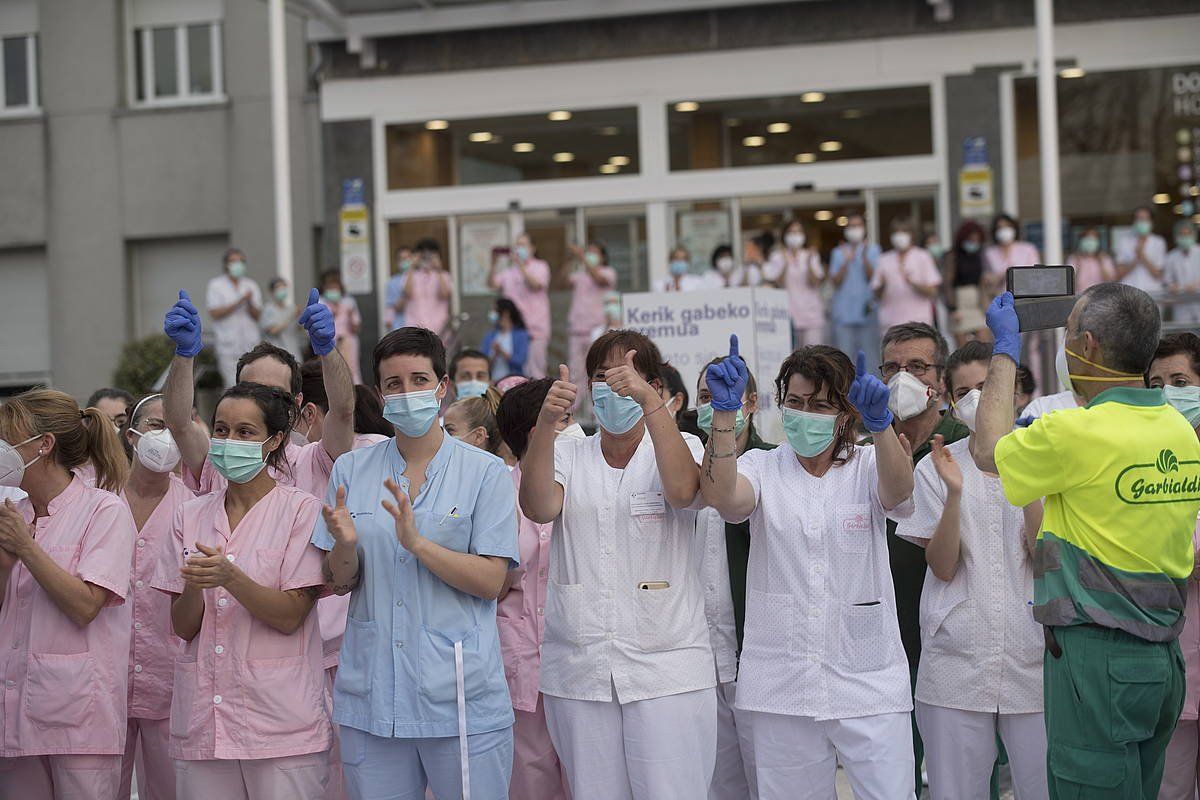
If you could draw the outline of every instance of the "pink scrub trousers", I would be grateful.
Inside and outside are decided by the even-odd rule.
[[[510,797],[516,800],[523,798],[535,798],[539,800],[567,800],[570,796],[567,776],[555,750],[547,726],[543,698],[539,693],[535,712],[527,712],[514,709],[515,723],[513,731],[514,763],[512,777],[509,786]]]
[[[136,768],[139,800],[174,800],[176,779],[173,759],[169,755],[169,718],[156,720],[129,718],[127,726],[126,747],[121,766],[119,793],[120,798],[130,797],[132,777]]]
[[[328,778],[328,750],[315,753],[263,759],[176,760],[177,794],[180,800],[303,800],[320,800],[324,799]]]
[[[121,771],[121,755],[44,755],[7,758],[0,758],[0,798],[12,798],[16,800],[95,800],[116,797]]]

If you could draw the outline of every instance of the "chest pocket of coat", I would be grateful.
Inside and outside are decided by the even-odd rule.
[[[870,506],[866,504],[841,504],[836,506],[835,513],[836,528],[835,535],[838,549],[844,553],[860,555],[868,551],[873,530]]]
[[[434,514],[428,514],[423,522],[418,520],[418,529],[421,535],[445,548],[458,552],[467,552],[469,547],[472,527],[472,519],[468,516],[456,517]]]

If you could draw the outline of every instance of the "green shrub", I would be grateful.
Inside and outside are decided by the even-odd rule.
[[[157,334],[126,343],[122,349],[113,377],[113,385],[127,390],[137,397],[152,391],[155,384],[169,366],[174,355],[175,344],[164,334]],[[219,374],[216,370],[215,359],[210,349],[206,348],[197,357],[195,365],[198,388],[212,388],[221,386]]]

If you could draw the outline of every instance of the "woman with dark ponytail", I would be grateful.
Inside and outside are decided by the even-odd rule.
[[[0,683],[6,689],[3,754],[0,760],[0,798],[114,797],[118,788],[126,733],[127,664],[132,608],[126,603],[136,529],[129,511],[118,495],[129,467],[111,420],[95,407],[82,410],[68,394],[42,388],[22,393],[0,406],[0,485],[20,488],[29,496],[18,503],[6,499],[0,507],[0,640],[6,644],[0,657]],[[89,461],[94,467],[98,489],[86,485],[75,471]]]
[[[194,798],[319,800],[325,796],[332,731],[324,697],[321,637],[314,608],[324,582],[320,553],[308,543],[322,504],[308,492],[278,482],[274,476],[284,463],[285,445],[298,412],[291,393],[256,383],[240,383],[225,392],[217,405],[207,459],[226,481],[225,488],[182,504],[176,513],[153,586],[172,595],[171,617],[174,633],[186,642],[175,666],[169,752],[176,761],[176,789],[179,800]]]

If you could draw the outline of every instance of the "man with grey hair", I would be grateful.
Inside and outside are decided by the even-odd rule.
[[[1148,293],[1128,285],[1108,283],[1092,286],[1077,300],[1065,326],[1065,381],[1085,405],[1039,418],[1027,428],[1013,429],[1013,395],[1021,335],[1011,293],[1000,295],[988,310],[987,321],[996,341],[978,410],[974,460],[981,470],[999,474],[1007,501],[1020,507],[1046,497],[1040,532],[1025,531],[1034,548],[1034,619],[1045,626],[1046,651],[1044,682],[1050,797],[1156,798],[1161,783],[1165,752],[1184,702],[1184,663],[1176,640],[1182,626],[1187,582],[1193,568],[1192,538],[1200,508],[1200,445],[1189,422],[1165,401],[1162,389],[1146,389],[1142,378],[1155,352],[1161,327],[1158,307]]]
[[[946,444],[968,437],[970,431],[952,415],[941,410],[944,369],[949,353],[946,341],[931,325],[920,322],[907,322],[888,327],[881,342],[882,363],[879,368],[880,374],[889,387],[889,406],[894,418],[893,427],[903,443],[911,449],[914,466],[931,451],[933,436],[940,435]],[[887,519],[887,540],[901,640],[910,666],[910,684],[914,689],[921,653],[920,606],[927,565],[924,549],[896,535],[897,522]],[[917,787],[922,784],[921,767],[924,754],[923,745],[914,717],[913,734]]]

